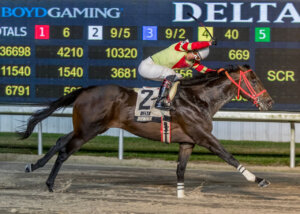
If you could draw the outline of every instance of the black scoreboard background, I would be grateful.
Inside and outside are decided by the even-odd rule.
[[[81,87],[92,85],[117,84],[128,87],[159,86],[159,82],[142,79],[137,70],[140,61],[176,42],[187,39],[191,42],[201,40],[207,41],[211,38],[205,30],[187,16],[187,12],[194,14],[218,40],[218,45],[211,47],[209,57],[202,63],[208,67],[213,68],[234,64],[249,64],[256,72],[275,101],[274,110],[300,111],[300,75],[299,71],[300,63],[300,1],[246,1],[199,1],[143,0],[41,0],[22,0],[14,1],[0,0],[0,103],[14,103],[19,104],[44,103],[69,93]],[[253,110],[255,106],[242,97],[238,100],[234,99],[223,109],[238,110]],[[181,70],[180,73],[185,77],[191,77],[197,72],[192,70]]]

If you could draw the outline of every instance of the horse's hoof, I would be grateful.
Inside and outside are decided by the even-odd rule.
[[[31,164],[27,164],[25,167],[25,172],[27,173],[32,172]]]
[[[262,179],[258,184],[259,187],[266,187],[271,184],[270,183],[270,182],[265,179]]]
[[[53,185],[47,182],[46,181],[47,188],[48,186],[48,191],[51,192],[53,192]]]

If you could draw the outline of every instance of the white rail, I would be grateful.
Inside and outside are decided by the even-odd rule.
[[[246,112],[248,111],[238,112],[220,111],[214,116],[214,120],[225,121],[243,121],[276,122],[285,122],[290,123],[291,134],[290,137],[290,167],[293,168],[295,167],[295,123],[299,123],[300,121],[300,113],[288,112]]]
[[[300,123],[300,113],[288,112],[269,112],[247,111],[220,111],[212,118],[216,121],[245,121],[268,122],[281,122],[290,123],[291,132],[290,141],[290,167],[293,168],[295,167],[295,123]],[[0,114],[11,115],[30,115],[34,112],[44,107],[42,106],[14,106],[2,105],[0,108]],[[70,117],[72,114],[72,109],[73,108],[69,107],[64,109],[56,111],[52,116],[66,117]],[[42,153],[42,127],[39,123],[38,130],[38,152],[40,156]],[[124,131],[120,130],[119,141],[119,159],[123,159],[123,132]]]

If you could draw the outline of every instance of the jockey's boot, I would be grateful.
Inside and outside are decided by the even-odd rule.
[[[155,104],[155,108],[162,110],[169,110],[170,108],[170,102],[168,94],[169,96],[169,91],[172,86],[172,85],[176,78],[176,75],[168,75],[163,81],[159,91],[158,97]]]

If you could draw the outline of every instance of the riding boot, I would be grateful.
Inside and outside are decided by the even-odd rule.
[[[163,81],[159,91],[158,97],[155,104],[155,108],[162,110],[169,110],[170,108],[170,100],[169,102],[168,97],[169,91],[172,86],[172,84],[176,77],[175,75],[168,75]]]

